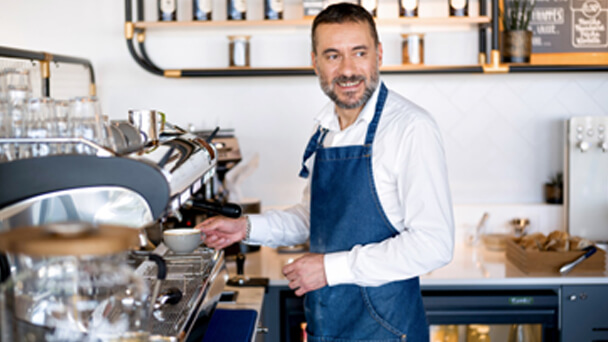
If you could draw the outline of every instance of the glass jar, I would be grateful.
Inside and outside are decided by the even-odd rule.
[[[229,42],[229,59],[230,57],[229,66],[232,67],[250,67],[250,59],[249,55],[250,47],[249,40],[251,36],[245,35],[235,35],[233,36],[228,36]]]
[[[149,307],[149,291],[143,279],[135,274],[133,270],[126,265],[124,254],[105,256],[66,256],[51,258],[34,268],[22,272],[9,279],[0,289],[0,309],[2,316],[0,327],[2,332],[1,341],[114,341],[136,333],[142,337],[146,335]]]
[[[127,262],[128,251],[137,245],[139,233],[137,229],[121,226],[102,225],[96,226],[83,222],[68,222],[29,227],[20,227],[0,233],[0,250],[20,261],[15,273],[0,287],[0,342],[25,341],[60,341],[64,342],[81,341],[127,341],[134,335],[140,336],[142,341],[147,341],[150,306],[152,295],[143,277],[137,275]],[[164,279],[166,272],[162,258],[155,255],[148,255],[158,263],[158,279]]]
[[[424,63],[424,34],[410,33],[412,34],[402,34],[402,64],[411,64],[416,65]]]
[[[399,16],[402,17],[417,17],[418,15],[418,9],[419,1],[417,0],[399,0]]]

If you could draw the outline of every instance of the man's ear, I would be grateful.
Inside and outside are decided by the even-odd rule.
[[[317,67],[316,56],[315,52],[311,52],[311,62],[314,72],[318,75],[317,71]]]
[[[377,54],[378,52],[378,65],[379,67],[382,66],[383,60],[383,52],[382,43],[379,42],[378,45]]]

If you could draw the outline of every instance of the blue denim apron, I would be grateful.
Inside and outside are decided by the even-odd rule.
[[[304,163],[315,153],[314,166],[311,184],[311,210],[310,253],[329,253],[350,250],[353,246],[379,242],[399,234],[388,220],[381,206],[374,183],[372,168],[372,144],[388,92],[385,85],[381,85],[374,116],[368,127],[364,146],[322,147],[327,130],[320,128],[313,136],[307,146],[304,156]],[[429,341],[429,331],[420,291],[418,277],[405,280],[392,282],[376,287],[364,287],[353,285],[326,286],[318,290],[310,292],[305,296],[305,311],[309,342],[320,341],[392,341]],[[299,176],[308,177],[309,172],[304,164]],[[391,259],[384,262],[396,262]]]

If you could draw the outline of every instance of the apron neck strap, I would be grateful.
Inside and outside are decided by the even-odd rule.
[[[299,174],[300,177],[305,178],[309,177],[309,171],[306,165],[306,161],[314,154],[319,147],[322,147],[323,142],[328,131],[328,129],[324,128],[323,129],[320,125],[315,133],[311,138],[308,143],[305,150],[302,163],[302,168]]]
[[[323,128],[319,125],[318,129],[311,138],[308,143],[305,150],[302,163],[302,167],[299,176],[306,179],[310,173],[308,168],[306,165],[306,161],[316,152],[318,148],[322,147],[323,142],[329,129]],[[388,91],[384,83],[381,83],[378,98],[376,105],[374,117],[368,126],[368,128],[365,140],[365,145],[370,146],[373,142],[380,117],[384,107]]]
[[[380,86],[380,90],[377,101],[374,116],[372,120],[369,124],[365,140],[365,145],[371,145],[373,142],[377,128],[380,118],[382,112],[385,104],[388,91],[383,81]]]

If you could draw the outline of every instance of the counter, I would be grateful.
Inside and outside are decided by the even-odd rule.
[[[593,273],[579,274],[575,273],[563,276],[555,274],[540,274],[528,275],[524,273],[506,259],[504,251],[489,251],[481,244],[474,246],[469,246],[465,244],[457,244],[455,250],[453,259],[448,265],[421,276],[421,285],[529,285],[541,284],[550,285],[608,284],[608,271]],[[245,269],[245,275],[256,277],[264,277],[269,278],[271,286],[287,286],[288,282],[281,272],[283,266],[300,257],[303,253],[278,253],[276,249],[261,246],[260,251],[246,254]],[[235,274],[235,262],[226,262],[231,274]]]
[[[458,325],[477,324],[497,325],[506,329],[513,324],[533,324],[542,326],[544,341],[601,340],[608,339],[608,321],[603,317],[608,317],[608,272],[604,270],[596,273],[573,273],[563,276],[556,274],[525,274],[506,259],[504,251],[489,251],[484,245],[470,246],[459,243],[455,249],[454,258],[448,265],[420,277],[422,294],[429,322],[433,325],[454,324]],[[300,323],[304,321],[303,297],[297,297],[288,287],[288,282],[281,272],[284,265],[300,257],[303,253],[278,253],[276,249],[263,247],[258,251],[246,254],[244,272],[247,277],[268,277],[270,286],[264,298],[261,324],[269,329],[263,338],[263,342],[300,341]],[[228,259],[227,266],[231,274],[235,274],[235,262]]]

